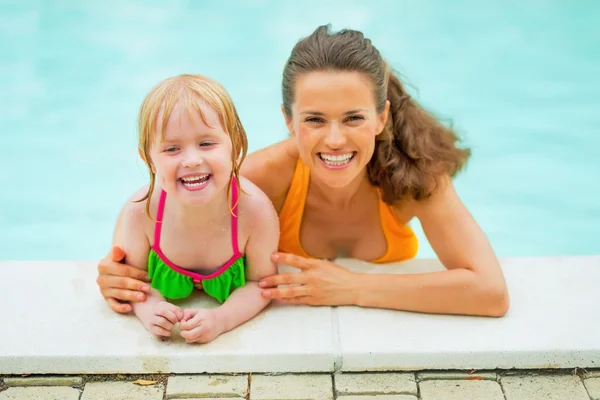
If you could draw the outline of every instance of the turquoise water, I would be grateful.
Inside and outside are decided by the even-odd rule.
[[[415,96],[429,108],[452,122],[475,152],[468,169],[455,181],[460,195],[490,239],[499,256],[550,256],[600,253],[600,158],[597,153],[600,146],[600,1],[524,1],[375,1],[373,5],[356,1],[307,1],[300,6],[292,2],[263,1],[217,2],[200,1],[48,2],[37,1],[0,1],[0,144],[0,259],[99,259],[109,248],[114,220],[125,199],[146,180],[146,171],[136,154],[136,112],[143,97],[153,84],[168,76],[186,72],[206,74],[222,82],[232,94],[249,135],[252,151],[287,137],[280,111],[280,85],[282,66],[295,42],[323,23],[362,30],[412,85]],[[414,226],[422,240],[419,257],[434,256],[416,222]]]

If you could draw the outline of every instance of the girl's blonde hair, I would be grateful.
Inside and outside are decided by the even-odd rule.
[[[145,98],[140,108],[138,122],[139,143],[138,148],[140,154],[149,169],[150,177],[150,183],[147,193],[138,202],[146,200],[146,213],[151,219],[150,210],[150,202],[155,184],[155,175],[153,171],[150,155],[151,148],[157,133],[161,133],[161,139],[164,139],[166,126],[174,109],[178,105],[182,106],[190,116],[194,113],[199,114],[203,121],[208,125],[206,118],[201,109],[201,104],[206,104],[213,108],[219,116],[220,123],[232,141],[232,151],[231,155],[232,169],[227,190],[231,213],[234,207],[230,200],[231,180],[234,176],[240,188],[239,172],[241,165],[247,153],[247,137],[244,129],[232,100],[223,86],[214,80],[201,75],[184,74],[163,80],[152,89]]]

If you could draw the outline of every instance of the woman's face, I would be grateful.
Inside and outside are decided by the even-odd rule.
[[[295,92],[295,101],[291,106],[292,118],[285,117],[289,131],[296,139],[300,156],[305,164],[310,168],[312,176],[330,187],[343,187],[358,178],[362,178],[369,162],[373,155],[376,137],[384,128],[389,108],[388,101],[382,114],[377,113],[372,85],[367,77],[357,72],[311,72],[299,76],[296,81]]]

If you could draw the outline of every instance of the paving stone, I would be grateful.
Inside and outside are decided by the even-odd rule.
[[[500,386],[496,381],[483,380],[479,381],[459,380],[433,380],[429,381],[424,381],[419,383],[420,393],[422,400],[505,400]]]
[[[589,378],[584,380],[584,385],[587,390],[588,394],[591,399],[592,400],[600,400],[600,377],[596,377],[598,378]]]
[[[82,384],[83,380],[81,377],[51,377],[24,377],[4,378],[4,384],[9,387],[22,386],[78,386]]]
[[[570,375],[529,375],[525,376],[517,376],[501,377],[501,383],[507,400],[590,400],[586,390],[581,380],[578,376]]]
[[[351,395],[349,396],[341,396],[337,397],[337,400],[418,400],[417,397],[410,395]]]
[[[45,387],[40,386],[36,387],[11,387],[4,391],[0,392],[0,400],[79,400],[81,391],[77,389],[64,387]]]
[[[250,398],[253,400],[333,400],[333,390],[332,377],[327,374],[303,374],[301,375],[280,375],[276,376],[260,375],[253,375],[251,382],[251,393]]]
[[[435,380],[496,380],[498,375],[494,372],[484,372],[486,371],[470,373],[463,371],[433,371],[429,372],[422,372],[417,374],[418,381]]]
[[[128,382],[92,382],[85,385],[81,400],[163,400],[164,386],[160,384],[149,386],[141,386]]]
[[[335,384],[335,388],[338,395],[364,395],[387,394],[404,394],[417,395],[417,383],[416,385],[414,374],[410,373],[344,373],[334,375]]]
[[[223,398],[224,396],[235,397],[246,397],[248,386],[248,375],[239,375],[235,376],[229,375],[194,375],[192,376],[173,376],[169,377],[166,391],[167,399],[186,398],[190,398],[190,396],[196,396],[204,398],[211,396]]]

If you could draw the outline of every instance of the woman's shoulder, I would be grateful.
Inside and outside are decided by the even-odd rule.
[[[271,201],[277,210],[282,206],[293,178],[299,156],[296,144],[293,138],[290,138],[249,154],[245,160],[241,168],[241,175],[246,178],[259,188]]]

